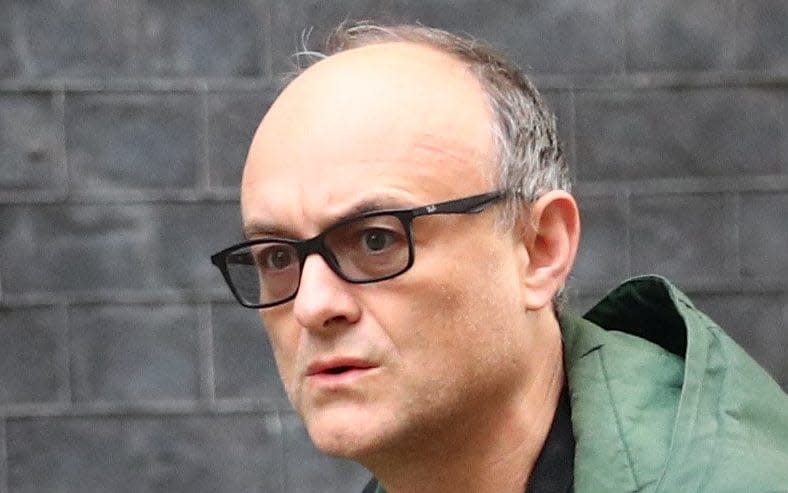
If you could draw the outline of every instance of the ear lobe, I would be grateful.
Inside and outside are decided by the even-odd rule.
[[[522,239],[528,253],[525,264],[521,266],[521,279],[524,289],[524,304],[527,309],[536,310],[547,306],[564,283],[571,269],[576,255],[580,233],[580,225],[578,209],[574,198],[567,192],[560,190],[554,190],[543,195],[533,204],[523,220],[528,222],[522,225],[524,229]]]

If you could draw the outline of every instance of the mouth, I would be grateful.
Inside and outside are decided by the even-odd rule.
[[[333,359],[316,362],[308,366],[306,374],[308,377],[323,376],[330,377],[350,374],[372,369],[378,366],[366,360],[343,358]]]
[[[341,374],[354,369],[358,368],[359,367],[349,366],[337,366],[339,367],[334,367],[326,369],[323,373],[331,374],[332,375],[336,375]]]

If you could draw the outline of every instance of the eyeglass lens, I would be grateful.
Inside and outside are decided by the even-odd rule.
[[[356,282],[367,282],[381,279],[395,275],[406,269],[410,260],[410,249],[407,231],[399,218],[392,215],[380,215],[361,218],[338,225],[326,231],[323,237],[323,244],[333,257],[326,260],[335,272],[347,281]],[[298,290],[302,267],[302,256],[295,245],[282,242],[270,242],[243,247],[226,256],[227,270],[238,295],[248,304],[272,304],[290,297]]]

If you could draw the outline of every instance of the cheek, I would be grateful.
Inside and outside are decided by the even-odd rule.
[[[418,270],[414,268],[411,276],[403,277],[396,289],[387,288],[376,298],[393,300],[388,307],[379,303],[376,312],[382,315],[378,322],[389,334],[409,371],[429,375],[463,378],[476,373],[492,359],[501,356],[499,346],[509,346],[507,334],[518,317],[518,308],[515,272],[500,265],[474,263],[472,267],[454,257],[455,261],[445,263],[440,267],[423,262]]]
[[[443,347],[444,352],[450,352],[462,360],[458,362],[471,372],[482,371],[493,363],[506,359],[508,351],[516,350],[518,333],[522,332],[516,328],[523,313],[519,300],[519,283],[516,266],[506,251],[500,251],[493,254],[469,258],[453,263],[451,268],[445,271],[441,282],[437,281],[436,301],[424,308],[431,311],[430,326],[435,327],[435,343]],[[436,352],[442,347],[435,347]]]

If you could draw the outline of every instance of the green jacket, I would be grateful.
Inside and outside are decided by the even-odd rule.
[[[628,281],[613,291],[582,318],[567,316],[561,318],[575,439],[575,490],[581,492],[788,492],[788,396],[777,383],[710,319],[694,307],[687,297],[663,278],[648,276]]]

